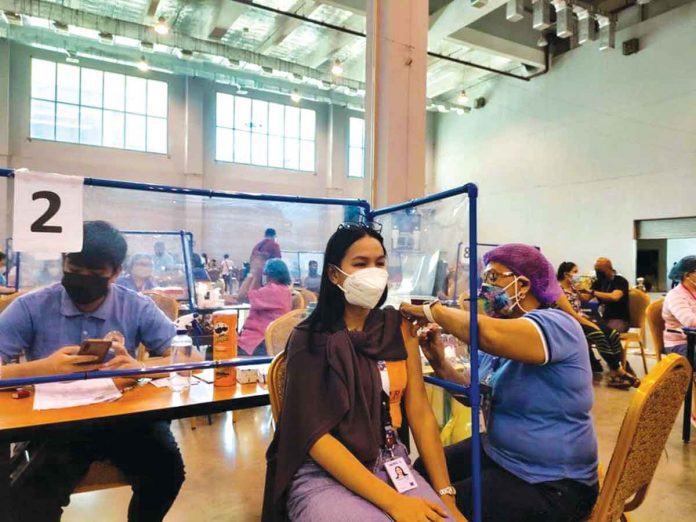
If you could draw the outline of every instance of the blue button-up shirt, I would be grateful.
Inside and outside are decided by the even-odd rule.
[[[84,339],[100,339],[113,330],[123,334],[126,349],[135,357],[139,344],[143,343],[151,354],[160,355],[167,349],[176,333],[175,325],[149,298],[117,285],[112,284],[104,303],[96,310],[90,313],[83,313],[77,309],[62,285],[58,283],[19,297],[0,315],[0,357],[7,362],[24,350],[29,361],[45,358],[61,347],[80,344]]]

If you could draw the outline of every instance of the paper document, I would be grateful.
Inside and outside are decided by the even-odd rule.
[[[110,378],[96,379],[64,382],[39,384],[35,385],[34,410],[41,410],[65,408],[113,401],[118,399],[123,395]]]

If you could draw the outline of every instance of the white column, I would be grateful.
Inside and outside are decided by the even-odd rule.
[[[381,207],[423,195],[425,183],[426,115],[425,111],[428,26],[428,0],[368,0],[367,25],[368,34],[366,75],[367,93],[366,97],[367,169],[373,176],[373,188],[372,201],[373,207]]]

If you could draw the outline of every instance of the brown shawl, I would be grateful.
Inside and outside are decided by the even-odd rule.
[[[267,470],[262,521],[267,522],[287,521],[286,494],[294,474],[308,457],[309,450],[320,437],[329,432],[335,437],[364,464],[371,467],[377,457],[382,441],[380,392],[382,388],[376,360],[405,360],[407,355],[401,332],[401,317],[398,311],[392,308],[371,311],[361,332],[348,332],[344,323],[325,330],[320,326],[311,331],[308,319],[296,327],[287,345],[287,374],[284,401],[274,438],[267,452]]]

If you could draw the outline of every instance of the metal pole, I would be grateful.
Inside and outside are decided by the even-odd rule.
[[[472,414],[472,436],[471,440],[472,462],[472,488],[473,522],[481,522],[482,518],[481,464],[481,447],[479,422],[480,400],[480,391],[478,369],[479,365],[478,358],[478,324],[476,296],[478,289],[477,224],[477,201],[478,189],[476,185],[469,184],[468,194],[469,200],[469,227],[470,279],[469,283],[470,317],[469,337],[471,374],[470,395]]]

